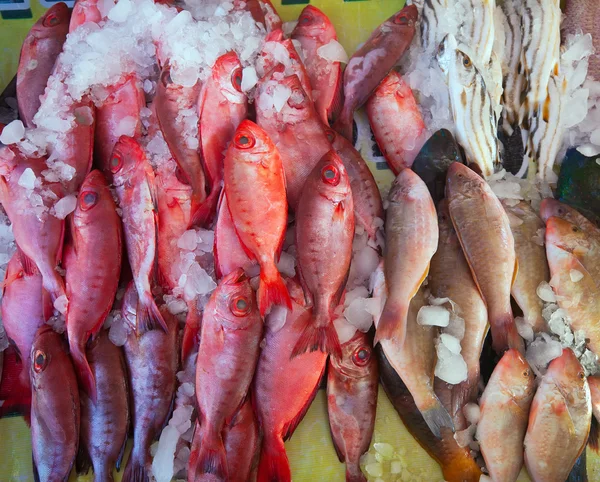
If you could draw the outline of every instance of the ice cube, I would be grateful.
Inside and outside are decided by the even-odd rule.
[[[118,0],[117,4],[109,11],[108,15],[108,19],[112,20],[118,23],[125,22],[130,14],[133,10],[134,6],[130,0]]]
[[[317,54],[324,59],[333,62],[337,62],[348,63],[349,58],[343,46],[336,40],[332,39],[330,42],[318,48]]]
[[[515,320],[517,330],[520,336],[524,339],[529,342],[533,341],[534,337],[534,332],[532,326],[525,322],[524,317],[516,317]]]
[[[25,137],[25,128],[21,120],[14,120],[4,127],[0,135],[0,143],[7,145],[17,143]]]
[[[287,252],[282,251],[277,267],[280,273],[291,278],[295,276],[295,258]]]
[[[156,453],[152,462],[152,472],[156,482],[170,482],[174,474],[174,460],[175,452],[180,433],[179,433],[177,429],[169,424],[163,430],[160,436]]]
[[[381,463],[375,462],[376,463],[367,464],[365,467],[365,472],[372,477],[379,477],[383,476],[383,467]]]
[[[112,343],[117,346],[122,346],[126,343],[129,332],[126,323],[122,320],[114,320],[109,330],[109,338]]]
[[[444,343],[438,341],[437,350],[438,357],[435,368],[435,376],[444,381],[450,384],[457,384],[467,380],[467,366],[462,356],[451,352]]]
[[[185,301],[179,298],[171,298],[167,303],[167,308],[171,314],[176,315],[183,313],[187,311],[187,305]]]
[[[476,424],[479,422],[480,414],[480,406],[476,403],[466,403],[463,408],[463,413],[467,421],[471,424]]]
[[[374,443],[373,447],[377,453],[381,454],[384,458],[385,459],[392,459],[394,455],[394,448],[391,444],[387,443],[383,443],[379,442],[380,443]]]
[[[460,340],[446,333],[442,333],[440,336],[440,340],[446,347],[452,353],[457,355],[461,353],[461,347]]]
[[[367,303],[368,299],[360,297],[352,300],[352,301],[344,311],[344,316],[348,322],[355,326],[359,330],[365,333],[369,330],[373,322],[373,316],[367,309]]]
[[[570,272],[569,271],[571,281],[575,282],[579,282],[582,278],[583,280],[584,275],[582,272],[574,269],[571,269]]]
[[[334,319],[334,325],[336,329],[338,336],[340,344],[343,344],[352,339],[357,330],[355,326],[351,324],[343,317],[338,318]]]
[[[66,295],[62,295],[58,297],[57,297],[53,305],[55,310],[64,315],[66,312],[68,304],[68,300]]]
[[[59,219],[65,219],[67,215],[68,215],[76,209],[77,203],[77,197],[74,195],[67,195],[56,202],[54,208],[55,212],[55,216]]]
[[[543,301],[552,303],[556,301],[556,296],[552,288],[548,282],[542,281],[537,288],[536,292],[539,298]]]
[[[560,342],[551,338],[548,334],[543,333],[538,337],[527,347],[526,358],[529,363],[540,371],[545,370],[550,362],[562,354],[562,346]]]
[[[449,311],[445,308],[441,306],[422,306],[417,315],[417,323],[421,325],[429,326],[433,326],[448,327],[450,319],[450,315]]]
[[[131,137],[135,135],[138,119],[132,116],[126,116],[121,119],[118,123],[115,129],[115,136],[119,137],[123,135]]]
[[[30,168],[26,168],[20,176],[18,181],[18,185],[26,189],[31,190],[35,188],[36,177],[34,171]]]
[[[243,68],[242,73],[242,78],[241,87],[242,91],[247,92],[253,88],[258,82],[258,77],[254,66],[248,66]]]
[[[286,104],[292,93],[291,89],[284,85],[278,84],[273,88],[272,98],[273,106],[277,112],[280,112],[285,104]]]
[[[197,238],[196,231],[192,229],[193,230],[188,230],[184,232],[177,242],[177,246],[181,249],[189,251],[195,251],[197,244]]]

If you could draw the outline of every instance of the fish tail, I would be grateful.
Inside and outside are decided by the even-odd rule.
[[[292,306],[290,295],[284,281],[275,265],[270,266],[261,266],[260,283],[257,295],[260,312],[263,317],[273,305],[278,305],[285,306],[291,310]]]
[[[77,475],[83,475],[88,473],[92,465],[92,463],[89,454],[85,445],[80,441],[76,458],[75,465]],[[94,476],[100,476],[94,470]],[[98,478],[98,480],[106,480],[102,479]]]
[[[265,434],[258,467],[257,482],[270,482],[274,481],[281,482],[291,482],[291,473],[285,447],[282,439],[278,437],[269,436]]]
[[[70,344],[70,351],[76,370],[80,384],[84,391],[95,404],[96,401],[96,384],[94,376],[85,354],[85,349],[82,343],[75,342]]]
[[[353,464],[346,460],[346,482],[367,482],[366,478],[362,472],[358,463]]]
[[[593,415],[591,422],[589,435],[588,442],[588,446],[597,453],[599,453],[599,446],[600,424]]]
[[[188,312],[186,319],[182,341],[182,362],[185,363],[190,354],[198,349],[198,337],[202,316],[197,308],[195,300],[188,304]]]
[[[294,348],[291,354],[290,359],[308,351],[313,352],[317,350],[331,355],[339,359],[342,355],[340,342],[334,325],[331,320],[331,317],[324,314],[317,314],[313,320],[309,320]]]
[[[513,315],[509,312],[507,312],[498,317],[495,317],[490,323],[492,335],[492,345],[495,352],[500,354],[510,348],[518,350],[522,354],[524,354],[524,343],[517,330]]]
[[[468,375],[468,379],[456,385],[452,386],[451,393],[451,409],[453,416],[460,412],[462,415],[462,409],[468,402],[477,402],[478,384],[480,376],[479,367]]]
[[[190,222],[190,227],[195,226],[204,227],[214,218],[216,211],[221,189],[215,186],[215,187],[207,197],[203,203],[199,205],[191,217]]]
[[[142,334],[155,329],[161,329],[168,333],[168,328],[164,319],[155,301],[150,292],[146,292],[138,301],[136,320],[137,331],[138,335]]]
[[[455,429],[452,418],[441,402],[436,398],[436,402],[433,407],[426,410],[421,411],[421,414],[425,422],[435,437],[441,440],[443,428],[449,428],[453,433]]]
[[[393,339],[398,344],[398,349],[403,346],[406,336],[406,327],[408,312],[408,305],[403,305],[392,302],[388,299],[385,305],[377,326],[374,341],[375,346],[379,342],[383,340]]]
[[[325,125],[330,125],[336,121],[343,106],[343,85],[341,71],[340,67],[340,74],[338,77],[337,83],[334,95],[331,103],[328,107],[326,116],[328,121]]]
[[[129,459],[122,478],[120,482],[149,482],[150,478],[145,464],[141,461],[132,453]]]
[[[212,474],[217,478],[221,480],[227,480],[228,476],[226,455],[226,451],[223,440],[222,434],[208,424],[202,434],[202,438],[197,458],[196,471],[196,477],[202,474]]]
[[[353,112],[348,110],[344,106],[341,110],[339,115],[332,128],[351,142],[353,142]]]

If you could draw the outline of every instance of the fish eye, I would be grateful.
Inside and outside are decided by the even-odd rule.
[[[233,298],[230,304],[230,309],[233,314],[237,317],[246,315],[251,309],[251,303],[249,299],[243,296],[240,296]]]
[[[308,13],[305,13],[300,16],[298,23],[305,26],[311,24],[313,19],[312,17],[313,16]]]
[[[96,192],[90,191],[83,191],[79,197],[79,203],[81,210],[86,211],[92,208],[96,204],[98,200],[98,196]]]
[[[52,27],[56,26],[59,22],[59,18],[58,17],[55,13],[50,13],[44,20],[43,25],[46,27]]]
[[[469,68],[472,66],[472,62],[470,58],[469,57],[465,55],[462,62],[464,67]]]
[[[394,19],[394,23],[400,25],[407,25],[409,24],[409,20],[405,13],[399,13]]]
[[[331,164],[327,164],[329,165],[324,166],[321,172],[321,177],[324,182],[331,185],[335,186],[339,184],[340,180],[340,174],[338,168]]]
[[[118,172],[122,167],[123,163],[122,157],[117,153],[116,153],[111,157],[110,164],[110,170],[113,174]]]
[[[578,373],[578,377],[583,380],[585,379],[585,373],[582,371]]]
[[[47,355],[43,351],[39,349],[35,351],[33,359],[33,368],[36,373],[40,373],[44,370],[47,365]]]
[[[531,373],[529,369],[525,369],[523,373],[523,377],[527,378],[529,377]]]
[[[332,143],[335,139],[335,131],[334,131],[331,129],[326,129],[326,135],[329,142]]]
[[[364,345],[357,348],[353,354],[352,360],[354,364],[360,367],[365,366],[369,361],[371,357],[371,351],[370,347]]]
[[[237,134],[234,139],[234,144],[237,148],[242,149],[248,149],[252,148],[255,144],[255,140],[254,136],[250,133],[245,131],[242,131]]]
[[[237,91],[242,92],[241,86],[242,84],[242,69],[238,67],[233,71],[231,79],[232,80],[232,84]]]
[[[579,228],[577,226],[573,226],[572,228],[572,232],[577,233],[579,232]]]

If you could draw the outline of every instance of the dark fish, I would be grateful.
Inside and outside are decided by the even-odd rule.
[[[568,477],[565,482],[588,482],[586,449],[585,449],[577,460]]]
[[[32,391],[31,422],[31,432],[34,478],[36,482],[57,482],[67,480],[77,454],[80,422],[80,403],[76,375],[62,338],[48,325],[43,325],[37,332],[32,345],[30,375]]]
[[[498,130],[498,137],[504,148],[502,159],[502,163],[507,172],[514,174],[517,174],[520,170],[523,163],[525,152],[521,131],[518,126],[512,126],[513,131],[510,136],[502,130]]]
[[[450,429],[445,429],[439,439],[433,435],[416,406],[408,390],[386,358],[382,350],[378,348],[380,375],[382,385],[389,399],[400,416],[405,426],[417,441],[440,465],[445,479],[449,482],[479,482],[481,471],[474,459],[470,456],[469,449],[459,447]]]
[[[80,447],[76,465],[78,473],[86,473],[92,465],[95,482],[113,482],[113,467],[120,468],[128,432],[130,418],[128,400],[127,371],[122,350],[109,339],[107,330],[103,330],[87,349],[87,359],[96,382],[97,397],[96,404],[85,394],[81,392],[81,416]]]
[[[412,166],[412,170],[421,177],[427,186],[436,205],[444,198],[445,194],[446,175],[448,167],[454,162],[464,163],[464,158],[460,148],[453,136],[451,132],[445,129],[440,129],[433,134],[423,146],[414,161]]]

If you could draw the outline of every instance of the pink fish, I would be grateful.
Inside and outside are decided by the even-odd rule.
[[[94,400],[96,396],[96,384],[85,354],[85,346],[89,339],[96,336],[111,308],[117,291],[121,268],[122,238],[121,221],[106,180],[100,171],[94,170],[86,178],[78,197],[77,206],[72,217],[70,239],[65,249],[66,289],[69,302],[66,315],[67,330],[71,354],[81,382],[86,393]]]
[[[73,6],[69,28],[69,34],[80,26],[87,23],[91,23],[98,24],[103,18],[98,7],[98,0],[77,0]]]

